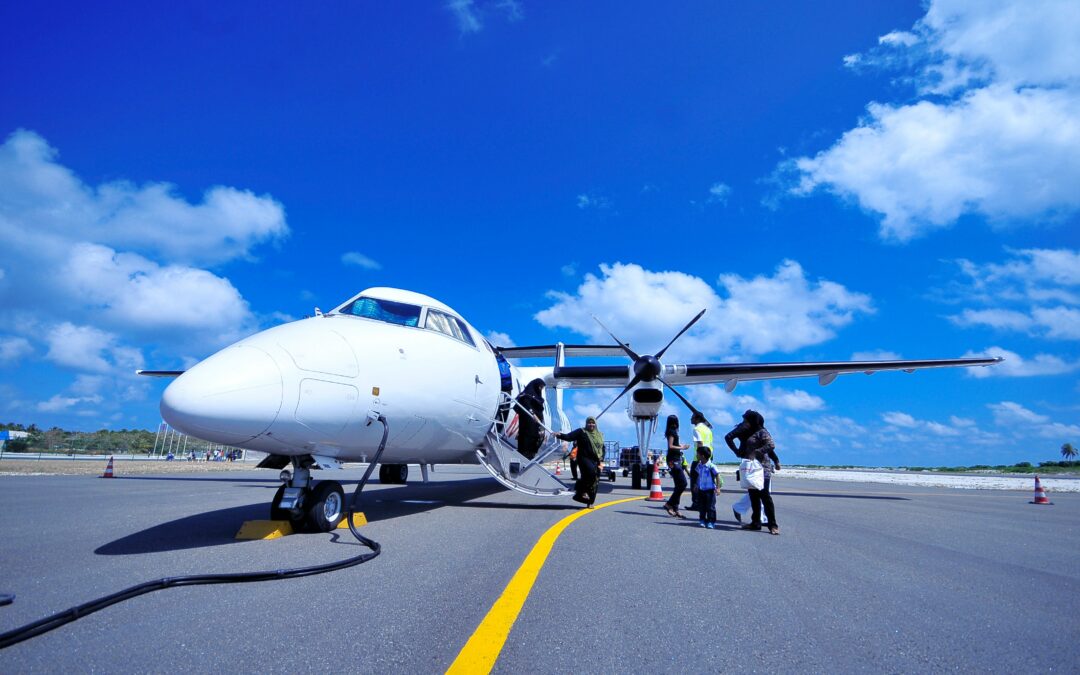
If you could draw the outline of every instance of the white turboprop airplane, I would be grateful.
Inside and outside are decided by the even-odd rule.
[[[825,386],[843,373],[993,365],[1001,358],[738,364],[664,364],[660,360],[667,349],[705,313],[697,315],[668,345],[654,355],[639,355],[613,336],[615,345],[564,345],[500,348],[494,347],[454,310],[429,296],[394,288],[369,288],[328,313],[266,329],[225,348],[185,371],[137,371],[146,376],[177,377],[163,393],[160,408],[163,419],[175,429],[204,440],[269,453],[259,467],[292,469],[271,503],[271,518],[288,519],[311,530],[330,531],[347,512],[342,486],[335,480],[312,481],[311,469],[340,468],[343,461],[378,462],[382,483],[405,483],[408,464],[420,464],[425,481],[433,464],[482,464],[503,486],[533,495],[566,495],[571,490],[540,463],[563,445],[550,434],[533,459],[518,454],[513,434],[517,409],[513,400],[533,378],[545,380],[546,409],[542,425],[564,433],[571,428],[561,404],[564,388],[623,387],[613,404],[627,392],[627,413],[636,424],[639,448],[648,448],[666,389],[697,411],[673,386],[724,382],[729,393],[742,381],[814,376]],[[613,357],[631,358],[632,364],[566,366],[567,357]],[[552,357],[552,367],[517,367],[507,359]]]

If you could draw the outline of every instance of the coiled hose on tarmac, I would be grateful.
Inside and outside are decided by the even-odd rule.
[[[311,576],[352,567],[369,561],[380,554],[381,546],[376,542],[360,534],[352,520],[362,490],[381,456],[388,436],[389,426],[384,416],[380,413],[376,419],[384,426],[381,442],[375,455],[357,486],[347,515],[350,531],[357,540],[370,551],[341,561],[305,567],[241,573],[177,576],[146,582],[74,607],[4,633],[0,635],[0,650],[47,632],[120,602],[155,591],[175,587],[264,581]]]

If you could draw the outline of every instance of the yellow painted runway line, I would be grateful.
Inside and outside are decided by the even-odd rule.
[[[524,604],[557,538],[575,520],[603,508],[627,502],[641,500],[645,497],[635,497],[597,504],[594,509],[582,509],[562,519],[548,529],[540,538],[471,637],[448,669],[447,674],[489,673],[500,653],[512,627]]]

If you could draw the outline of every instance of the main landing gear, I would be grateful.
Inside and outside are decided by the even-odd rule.
[[[381,464],[379,470],[379,475],[380,483],[385,484],[397,484],[402,485],[406,484],[408,476],[408,464]]]
[[[310,468],[294,463],[292,475],[286,479],[286,472],[282,472],[282,477],[285,481],[277,490],[271,503],[271,520],[288,520],[296,530],[314,532],[329,532],[335,529],[342,519],[347,510],[343,488],[337,481],[329,480],[320,481],[312,486]]]

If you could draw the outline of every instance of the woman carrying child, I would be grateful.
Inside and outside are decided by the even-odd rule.
[[[756,411],[748,410],[743,414],[744,421],[752,428],[752,433],[744,439],[736,450],[729,439],[728,444],[739,457],[745,460],[755,461],[760,464],[763,475],[763,482],[761,487],[747,487],[752,510],[752,522],[743,526],[743,529],[754,530],[762,530],[762,509],[764,508],[769,534],[778,535],[779,530],[775,515],[775,509],[770,492],[771,474],[780,470],[780,461],[776,454],[774,441],[765,426],[763,416]]]

